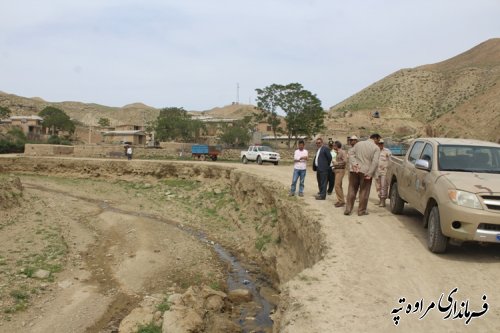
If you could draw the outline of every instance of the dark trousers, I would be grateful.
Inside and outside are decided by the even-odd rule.
[[[328,170],[322,171],[317,170],[316,172],[318,185],[319,193],[319,197],[324,198],[326,198],[326,194],[328,178]]]
[[[328,178],[327,176],[328,182],[327,191],[330,195],[333,192],[335,183],[335,175],[331,167],[330,169],[329,167],[328,172]]]
[[[361,173],[349,172],[349,182],[347,198],[346,207],[345,211],[350,213],[352,211],[358,190],[359,188],[359,199],[358,214],[362,214],[366,212],[372,181],[372,179],[367,180],[364,178],[365,174]]]

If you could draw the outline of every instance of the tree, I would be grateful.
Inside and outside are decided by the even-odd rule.
[[[277,113],[280,106],[279,103],[279,93],[283,86],[277,84],[273,84],[270,86],[266,87],[263,89],[256,89],[257,95],[257,107],[263,114],[262,118],[266,119],[271,128],[273,132],[275,138],[280,124],[280,120]]]
[[[201,131],[205,128],[203,123],[199,120],[192,119],[192,117],[181,107],[167,107],[160,110],[160,114],[154,124],[155,131],[158,139],[163,141],[168,140],[178,140],[189,141],[198,139]]]
[[[109,118],[99,118],[98,123],[101,127],[108,127],[110,126],[110,122]]]
[[[11,110],[10,109],[6,107],[0,106],[0,119],[9,117],[11,113]]]
[[[324,128],[324,119],[325,113],[321,106],[321,101],[312,93],[304,89],[302,85],[298,83],[291,83],[287,85],[274,84],[263,89],[257,89],[258,96],[257,99],[257,106],[267,117],[268,123],[273,127],[274,137],[279,130],[279,119],[277,113],[279,109],[285,114],[286,132],[288,139],[288,147],[293,137],[297,141],[299,135],[304,135],[309,137],[313,136]]]
[[[251,132],[255,124],[252,116],[246,116],[241,120],[234,121],[232,125],[225,124],[222,129],[222,134],[219,138],[222,143],[232,146],[244,146],[250,141],[251,137]]]
[[[298,136],[303,135],[307,137],[312,137],[317,133],[324,129],[324,122],[325,112],[321,106],[321,102],[316,96],[309,91],[304,89],[302,85],[298,83],[292,83],[283,87],[280,92],[279,100],[281,109],[286,113],[285,120],[287,129],[288,145],[289,146],[292,139],[298,140]]]
[[[48,106],[43,109],[43,110],[39,112],[39,116],[43,118],[43,126],[47,128],[52,128],[52,134],[55,134],[55,130],[61,130],[69,132],[71,135],[75,130],[75,126],[68,115],[64,111],[54,107]]]

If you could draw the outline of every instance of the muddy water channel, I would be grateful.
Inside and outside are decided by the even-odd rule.
[[[213,210],[200,206],[199,210],[204,210],[204,214],[213,215],[208,221],[208,227],[191,223],[184,223],[189,215],[195,220],[200,219],[192,211],[190,206],[176,205],[175,199],[189,202],[195,198],[185,193],[193,183],[187,182],[181,187],[185,191],[159,190],[168,198],[174,198],[164,210],[154,208],[148,209],[152,203],[148,194],[158,189],[155,184],[137,185],[130,183],[117,184],[132,198],[127,202],[118,193],[116,185],[103,182],[86,183],[80,180],[74,190],[69,192],[67,186],[53,185],[49,182],[32,182],[28,180],[23,185],[28,189],[42,193],[49,193],[62,196],[77,205],[81,202],[95,206],[97,212],[78,218],[94,227],[98,237],[103,236],[100,245],[94,248],[95,255],[87,266],[93,266],[95,281],[103,287],[114,290],[113,296],[115,300],[104,315],[86,332],[115,332],[121,319],[137,305],[138,301],[130,295],[142,295],[170,288],[184,289],[190,285],[202,283],[227,292],[237,289],[248,289],[252,296],[252,301],[232,306],[229,316],[240,328],[242,332],[271,332],[273,324],[270,316],[277,304],[277,293],[272,287],[273,283],[253,260],[246,261],[227,248],[222,238],[227,237],[229,246],[234,248],[234,234],[239,232],[224,220],[215,220],[220,225],[215,225]],[[229,198],[228,202],[218,201],[218,205],[235,205]],[[141,278],[135,275],[136,270],[143,270],[144,274]],[[105,263],[108,258],[111,262],[108,268],[98,266]],[[211,189],[205,195],[209,200],[213,194]],[[217,188],[216,193],[224,194],[225,189]],[[107,191],[115,191],[105,200]],[[104,221],[100,226],[96,221]]]

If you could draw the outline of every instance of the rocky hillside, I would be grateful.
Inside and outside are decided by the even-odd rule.
[[[47,106],[52,106],[64,110],[71,118],[79,121],[87,125],[89,124],[96,125],[99,118],[110,118],[111,125],[128,124],[142,124],[144,120],[146,122],[156,118],[159,112],[158,110],[152,107],[139,103],[130,104],[123,107],[110,107],[102,105],[90,103],[90,104],[69,101],[65,102],[48,102],[38,97],[28,98],[0,92],[0,106],[8,107],[12,112],[13,115],[31,115],[36,114],[42,110]]]
[[[159,109],[140,103],[135,103],[119,107],[110,107],[93,103],[89,104],[78,102],[48,102],[39,97],[27,98],[5,93],[0,91],[0,105],[10,109],[13,115],[31,115],[36,114],[42,110],[47,106],[52,106],[63,110],[72,118],[86,125],[96,125],[100,117],[110,119],[112,126],[123,124],[140,124],[147,123],[155,119],[159,113]],[[203,111],[189,111],[194,115],[200,114],[219,118],[229,118],[240,119],[255,112],[254,105],[234,104]]]
[[[460,55],[439,63],[397,71],[331,108],[328,123],[330,127],[350,126],[351,132],[359,131],[362,126],[366,131],[377,130],[398,136],[427,135],[457,137],[471,137],[496,141],[500,140],[500,38],[489,40]],[[375,120],[371,117],[376,110],[382,117]],[[345,115],[353,120],[346,119]]]

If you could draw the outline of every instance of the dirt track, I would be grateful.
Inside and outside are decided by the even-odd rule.
[[[302,198],[291,198],[291,203],[298,205],[304,203],[309,213],[319,217],[328,248],[323,259],[310,268],[304,270],[282,286],[281,327],[282,332],[368,332],[407,331],[416,332],[457,332],[469,330],[476,332],[491,332],[500,331],[500,291],[498,286],[500,247],[472,245],[452,247],[446,255],[434,255],[425,248],[425,231],[421,226],[421,217],[408,207],[404,216],[394,216],[386,209],[375,207],[373,192],[369,209],[370,215],[362,217],[343,215],[341,209],[334,208],[332,196],[325,201],[315,201],[313,195],[316,191],[314,174],[310,171],[306,178],[306,196]],[[445,307],[448,295],[456,286],[459,290],[453,296],[459,308],[461,301],[469,300],[469,311],[480,312],[484,303],[482,297],[486,294],[489,310],[484,316],[472,319],[469,325],[465,325],[465,319],[443,319],[447,313],[433,309],[421,320],[417,319],[424,313],[419,312],[406,314],[404,310],[399,312],[398,326],[394,325],[392,309],[422,300],[425,308],[433,301],[437,303],[443,292],[444,298],[441,304]],[[224,167],[241,169],[280,184],[285,194],[291,179],[292,166],[217,164]],[[80,308],[81,302],[90,299],[82,295],[96,295],[97,291],[88,286],[82,294],[62,298],[60,304],[56,300],[49,302],[48,308],[53,310],[43,315],[39,322],[51,323],[64,313],[53,306],[60,306],[64,309]],[[105,295],[98,299],[90,310],[98,312],[107,305]],[[40,330],[31,329],[25,331],[42,332],[49,326],[37,325]],[[398,304],[399,297],[405,297],[405,303]],[[76,243],[85,244],[84,238]],[[80,275],[78,282],[86,278]]]

